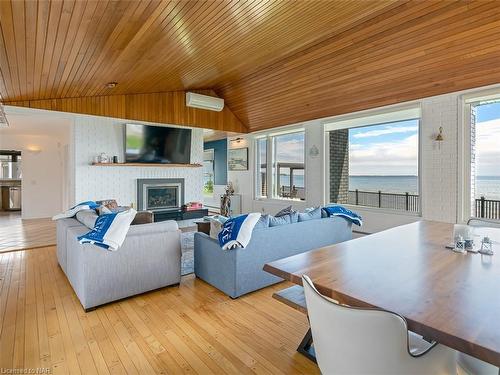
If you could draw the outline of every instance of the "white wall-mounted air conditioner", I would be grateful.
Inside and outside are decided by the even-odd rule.
[[[223,110],[224,104],[224,99],[209,96],[190,92],[186,92],[186,106],[196,108],[215,111],[219,112]]]

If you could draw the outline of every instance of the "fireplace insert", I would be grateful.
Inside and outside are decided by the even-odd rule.
[[[179,196],[179,186],[147,186],[146,189],[146,209],[149,210],[167,209],[180,207]]]
[[[184,203],[184,179],[137,179],[137,204],[138,210],[160,211],[161,210],[172,210],[179,209]]]

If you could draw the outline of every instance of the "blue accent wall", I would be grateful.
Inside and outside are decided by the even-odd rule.
[[[210,149],[214,149],[214,159],[215,179],[215,185],[227,185],[227,139],[221,139],[223,140],[210,141],[204,143],[204,150]]]

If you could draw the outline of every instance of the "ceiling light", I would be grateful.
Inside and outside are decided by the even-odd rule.
[[[35,145],[28,145],[26,149],[27,151],[33,154],[38,154],[42,151],[40,147]]]
[[[108,82],[106,85],[106,87],[112,89],[110,88],[114,88],[119,84],[116,82]]]

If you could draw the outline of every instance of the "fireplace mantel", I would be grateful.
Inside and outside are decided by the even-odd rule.
[[[184,167],[189,168],[198,168],[203,166],[200,164],[177,164],[169,163],[171,164],[157,163],[91,163],[92,166],[115,167],[150,167],[173,168],[180,168]]]

